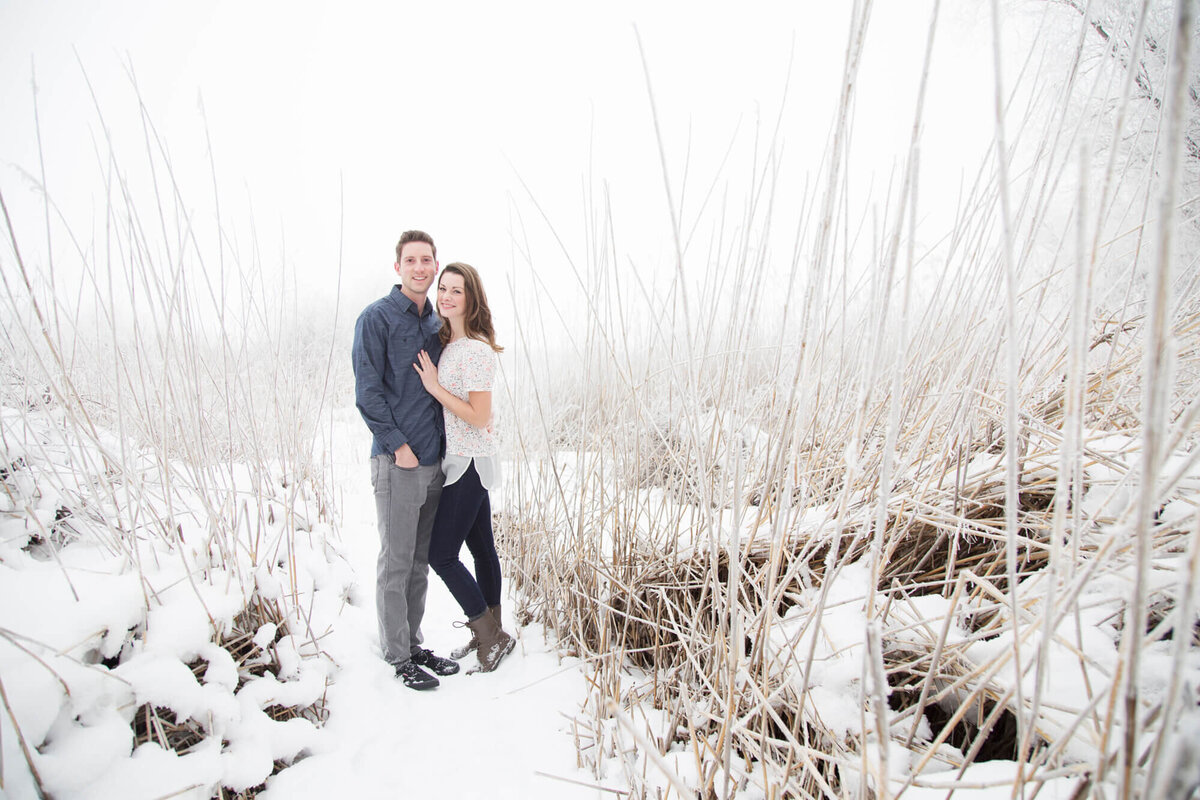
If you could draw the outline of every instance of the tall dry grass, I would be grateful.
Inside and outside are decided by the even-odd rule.
[[[854,243],[861,220],[846,218],[845,142],[870,5],[858,4],[848,39],[842,102],[820,184],[810,188],[802,220],[776,220],[770,199],[784,177],[765,169],[749,175],[750,198],[737,227],[717,218],[708,252],[688,248],[669,178],[665,185],[675,244],[669,286],[657,289],[623,266],[610,216],[601,214],[579,259],[569,249],[529,262],[530,273],[559,262],[574,274],[586,313],[566,337],[543,318],[518,319],[521,348],[505,376],[514,412],[508,423],[518,460],[499,534],[526,608],[590,664],[591,693],[575,721],[580,760],[605,784],[624,780],[635,797],[900,796],[911,787],[970,788],[969,768],[990,759],[1011,761],[1011,792],[1032,797],[1049,781],[1070,781],[1075,796],[1165,796],[1162,763],[1189,756],[1179,734],[1195,707],[1200,350],[1194,201],[1176,186],[1195,192],[1195,165],[1179,156],[1188,112],[1186,43],[1194,23],[1180,5],[1170,99],[1150,139],[1126,125],[1148,105],[1088,79],[1086,30],[1060,95],[1023,111],[1011,106],[1012,89],[997,82],[995,156],[963,199],[954,228],[924,253],[918,236],[921,103],[915,109],[911,150],[868,246]],[[1166,647],[1178,669],[1166,688],[1138,670]],[[794,231],[794,251],[783,256],[766,245],[780,223]],[[1064,697],[1056,678],[1072,670],[1081,693]],[[859,709],[832,719],[830,691]],[[835,691],[827,665],[838,663],[852,674]],[[1094,153],[1091,130],[1122,144]],[[1069,222],[1056,226],[1066,193]],[[534,278],[521,291],[539,296]]]
[[[170,158],[139,101],[146,138],[141,162],[123,163],[113,140],[101,140],[96,165],[105,190],[90,238],[83,238],[40,181],[33,186],[44,201],[45,230],[17,227],[2,190],[3,232],[0,357],[3,452],[13,455],[0,465],[5,515],[30,515],[51,500],[58,505],[53,522],[24,546],[52,556],[81,537],[98,544],[141,579],[147,614],[161,603],[157,575],[165,562],[176,561],[202,605],[210,582],[245,599],[243,609],[228,619],[209,613],[212,642],[227,652],[239,671],[239,686],[267,672],[282,676],[276,644],[292,635],[308,656],[319,652],[319,633],[308,626],[295,566],[298,540],[319,549],[336,513],[329,462],[337,306],[305,307],[285,265],[262,264],[254,240],[244,241],[244,220],[223,220],[219,202],[196,211],[175,179]],[[212,734],[211,721],[179,719],[148,703],[132,716],[136,744],[151,741],[182,755]],[[307,707],[267,709],[275,720],[301,716],[318,723],[324,714],[321,701]],[[123,658],[147,631],[144,623],[127,631]],[[31,261],[26,252],[37,242],[49,242]],[[208,661],[189,663],[199,681]],[[17,645],[33,654],[39,644]],[[222,796],[241,793],[216,786]],[[83,659],[99,660],[98,647]],[[282,582],[283,591],[264,590]]]

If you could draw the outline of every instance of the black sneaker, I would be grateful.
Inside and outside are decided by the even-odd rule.
[[[396,667],[395,672],[396,676],[402,679],[404,684],[408,687],[417,690],[423,690],[435,688],[439,685],[438,679],[427,673],[414,661],[410,660]]]
[[[428,649],[418,649],[412,653],[411,662],[424,667],[441,676],[447,676],[459,672],[459,664],[452,660],[438,656]]]

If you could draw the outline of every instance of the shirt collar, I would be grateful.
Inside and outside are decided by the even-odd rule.
[[[395,284],[391,292],[390,296],[392,300],[399,308],[403,312],[417,314],[415,302],[402,291],[400,284]],[[427,296],[422,312],[417,316],[426,317],[432,313],[432,304]]]

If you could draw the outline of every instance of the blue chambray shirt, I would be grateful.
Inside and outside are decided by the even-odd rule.
[[[425,349],[436,364],[440,357],[442,347],[437,335],[442,320],[433,311],[434,302],[427,300],[420,315],[415,304],[397,284],[389,294],[368,306],[359,316],[355,326],[352,359],[356,388],[356,405],[373,436],[371,455],[391,454],[407,442],[422,465],[437,464],[444,451],[444,430],[441,406],[425,389],[414,367],[420,350]]]

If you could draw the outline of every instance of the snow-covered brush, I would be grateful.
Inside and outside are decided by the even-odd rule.
[[[545,255],[522,249],[530,270],[513,302],[567,307],[561,288],[543,296],[539,274],[560,264],[574,276],[584,313],[578,319],[520,318],[520,347],[506,374],[517,461],[497,533],[528,612],[592,663],[592,693],[575,720],[581,760],[600,778],[622,774],[636,795],[676,797],[682,784],[702,797],[888,797],[986,787],[1029,796],[1051,783],[1062,796],[1132,796],[1168,787],[1156,764],[1195,758],[1175,741],[1191,730],[1200,666],[1195,590],[1200,497],[1200,310],[1195,224],[1181,215],[1198,191],[1196,164],[1154,160],[1181,147],[1184,135],[1166,112],[1198,113],[1181,94],[1159,105],[1136,95],[1110,58],[1097,59],[1095,28],[1071,8],[1045,7],[1081,28],[1066,78],[1043,51],[1031,50],[1020,87],[996,85],[997,143],[947,231],[920,231],[923,120],[918,104],[909,158],[872,219],[849,218],[847,151],[858,58],[869,47],[869,4],[857,4],[843,75],[843,98],[820,181],[808,186],[790,255],[772,249],[773,200],[785,180],[777,137],[757,143],[739,216],[692,198],[688,220],[660,138],[675,252],[657,284],[652,264],[623,264],[606,196],[588,208],[587,248],[578,256],[531,197],[561,251]],[[1174,50],[1195,29],[1182,2]],[[707,251],[694,233],[711,225]],[[712,185],[737,183],[722,168]],[[1162,176],[1186,182],[1182,196]]]
[[[323,714],[326,679],[332,666],[320,653],[321,632],[310,624],[314,592],[324,589],[343,596],[352,578],[335,539],[328,436],[335,321],[301,308],[289,283],[240,253],[235,232],[246,223],[191,211],[143,106],[137,104],[147,133],[143,165],[124,164],[111,141],[102,141],[99,167],[106,180],[103,242],[83,243],[42,186],[49,232],[18,231],[4,206],[0,366],[5,376],[0,402],[0,595],[27,638],[0,653],[0,674],[14,709],[4,720],[4,758],[14,758],[9,732],[16,725],[40,762],[38,791],[70,791],[111,773],[100,756],[80,761],[80,754],[103,739],[114,764],[143,742],[157,744],[168,757],[191,758],[199,782],[217,792],[250,790],[305,750]],[[52,261],[29,264],[22,247],[35,235],[75,243],[74,252],[52,251]],[[23,780],[12,761],[3,765],[8,780]],[[67,624],[40,625],[41,614]]]

